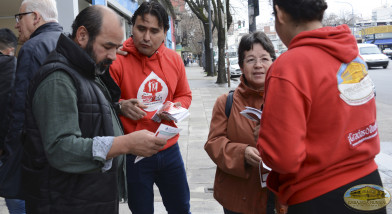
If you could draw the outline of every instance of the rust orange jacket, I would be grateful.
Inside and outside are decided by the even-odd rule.
[[[245,148],[248,146],[256,147],[256,142],[253,133],[256,123],[240,114],[241,111],[245,109],[245,106],[253,107],[259,109],[263,103],[263,92],[251,89],[244,84],[244,80],[242,75],[240,84],[236,89],[233,96],[233,102],[230,116],[228,119],[225,113],[225,107],[227,98],[227,94],[221,95],[216,101],[213,110],[208,139],[204,147],[207,153],[217,166],[214,185],[214,197],[223,207],[229,210],[245,214],[261,214],[266,213],[267,193],[267,189],[261,187],[258,167],[253,167],[245,163]]]

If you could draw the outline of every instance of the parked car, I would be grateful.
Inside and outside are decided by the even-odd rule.
[[[388,56],[388,57],[392,59],[392,50],[389,48],[385,48],[383,51],[384,54]]]
[[[239,66],[238,62],[238,58],[229,58],[230,66],[229,71],[230,69],[230,76],[233,77],[237,77],[241,76],[242,73]]]
[[[389,59],[385,54],[381,53],[380,49],[375,45],[373,44],[358,44],[359,52],[360,56],[363,58],[367,65],[369,69],[372,67],[376,67],[381,66],[386,69],[389,63]]]

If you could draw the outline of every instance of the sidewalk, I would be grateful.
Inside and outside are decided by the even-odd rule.
[[[214,199],[211,190],[213,186],[216,165],[210,159],[204,150],[204,145],[207,139],[212,111],[216,98],[220,95],[229,91],[227,84],[221,85],[215,84],[217,77],[207,77],[201,68],[197,66],[186,67],[187,75],[192,92],[193,98],[190,110],[190,118],[178,124],[181,129],[179,143],[184,161],[191,193],[191,210],[192,214],[223,214],[222,208]],[[392,142],[381,142],[381,152],[376,159],[385,187],[392,193]],[[155,187],[155,201],[154,205],[156,214],[163,214],[167,213],[164,207],[158,190]],[[131,214],[126,204],[120,204],[120,214]],[[0,199],[0,214],[9,214],[4,204],[4,200]],[[231,88],[234,89],[239,81],[231,81]],[[392,203],[388,205],[388,213],[392,213]],[[390,129],[386,127],[383,128],[380,123],[380,131]]]

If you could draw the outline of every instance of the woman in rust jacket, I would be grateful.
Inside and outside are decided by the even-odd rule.
[[[239,114],[247,106],[259,109],[263,103],[265,74],[275,58],[275,53],[273,45],[267,36],[261,32],[256,32],[242,37],[238,50],[239,65],[242,71],[241,82],[234,92],[231,110],[229,117],[225,114],[227,94],[221,95],[217,100],[213,109],[209,135],[205,145],[205,149],[209,156],[217,165],[214,186],[214,197],[223,207],[225,214],[237,213],[250,214],[260,214],[267,213],[267,189],[261,187],[259,171],[259,165],[261,160],[253,134],[253,130],[257,123]],[[266,171],[262,169],[262,173]]]

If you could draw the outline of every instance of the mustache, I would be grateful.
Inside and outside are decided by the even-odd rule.
[[[97,64],[99,65],[97,66],[110,66],[111,65],[113,61],[109,59],[105,59],[103,60]]]
[[[105,72],[109,67],[112,63],[112,60],[108,59],[105,59],[103,60],[97,64],[96,65],[95,72],[97,75],[101,75],[105,73]]]

